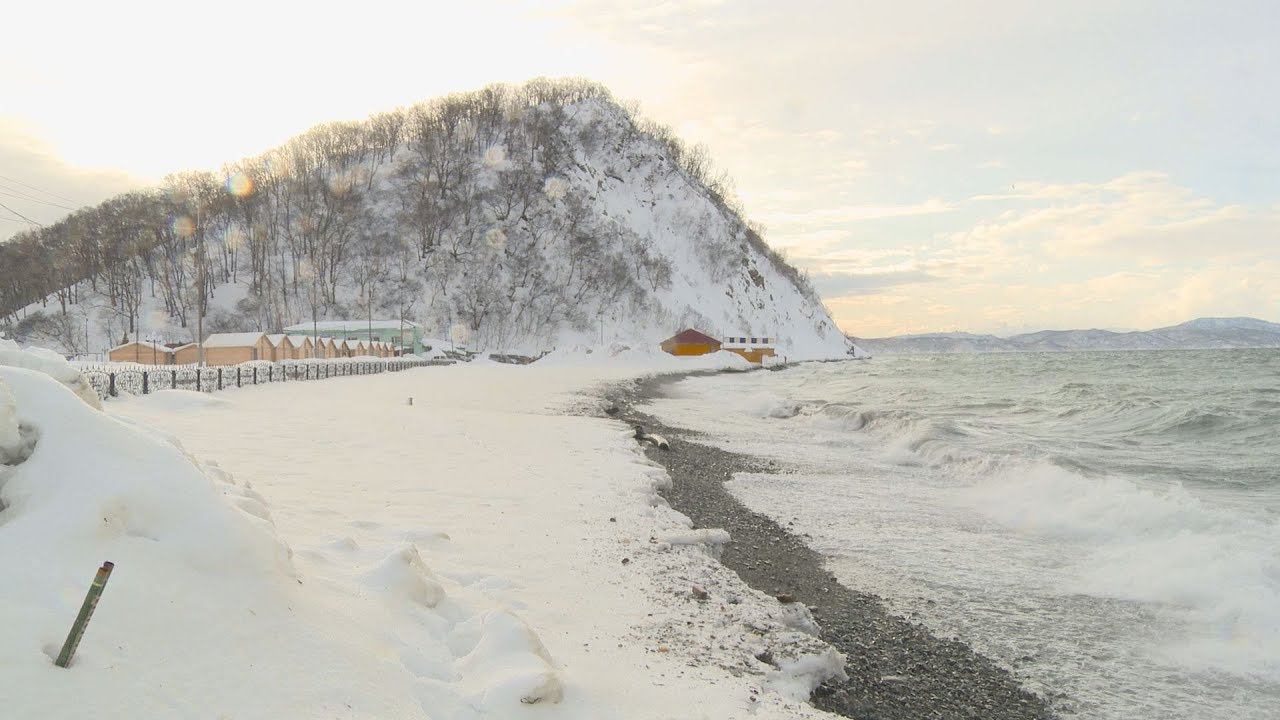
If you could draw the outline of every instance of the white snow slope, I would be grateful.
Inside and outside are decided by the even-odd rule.
[[[93,409],[53,378],[27,369],[0,366],[0,433],[7,407],[36,439],[34,450],[0,464],[0,563],[9,573],[0,590],[0,716],[56,718],[516,718],[663,718],[826,717],[801,701],[816,682],[841,671],[841,657],[813,637],[809,613],[750,590],[712,558],[719,533],[690,537],[688,521],[656,497],[666,473],[646,461],[623,424],[565,412],[590,402],[593,385],[654,371],[743,364],[736,356],[681,359],[602,349],[591,355],[564,353],[527,367],[485,363],[227,391],[213,397],[171,390]],[[59,670],[52,662],[97,566],[106,559],[117,565],[71,668]],[[772,666],[755,659],[766,648],[776,659]]]
[[[636,129],[633,118],[613,102],[595,98],[567,104],[555,131],[570,144],[567,163],[545,177],[528,213],[541,221],[499,217],[481,208],[471,221],[482,223],[486,239],[463,254],[473,258],[438,277],[421,274],[422,290],[405,301],[429,334],[445,336],[462,319],[450,300],[492,282],[495,296],[478,304],[493,304],[497,312],[469,332],[468,345],[493,351],[514,350],[528,354],[573,344],[618,342],[652,345],[689,326],[715,336],[771,337],[780,354],[792,360],[845,358],[850,345],[817,295],[753,240],[746,222],[682,167],[660,140]],[[619,261],[619,275],[604,283],[610,288],[624,282],[638,292],[609,300],[601,289],[575,291],[585,324],[525,327],[540,312],[522,278],[530,273],[548,278],[555,287],[576,288],[582,274],[580,252],[569,247],[563,223],[577,212],[575,224],[601,245],[592,262]],[[368,177],[370,213],[361,223],[378,223],[387,235],[408,237],[416,231],[395,224],[399,205],[392,192],[398,175],[412,161],[412,150],[404,146],[390,159],[370,158],[349,169],[325,168],[332,178]],[[86,301],[72,304],[71,315],[88,318],[89,353],[100,353],[124,331],[105,300],[85,287]],[[465,160],[479,167],[470,192],[480,197],[509,181],[515,150],[500,142]],[[190,341],[192,330],[167,317],[157,296],[144,293],[140,314],[141,336]],[[250,291],[242,281],[216,286],[210,312],[242,316],[243,324],[256,322],[236,306]],[[296,292],[287,292],[278,325],[309,321],[312,310]],[[341,307],[357,308],[361,291],[346,278],[361,271],[357,257],[336,292]],[[16,314],[15,319],[39,311],[56,315],[57,303],[36,302]],[[659,281],[640,259],[658,261],[670,271],[669,282]],[[212,238],[210,255],[221,256],[224,239]],[[411,276],[427,272],[417,260],[404,271]],[[531,246],[533,266],[514,259]],[[247,326],[238,329],[274,331],[278,328]],[[390,286],[378,288],[380,296],[394,294]],[[590,143],[578,139],[586,134],[600,139]]]

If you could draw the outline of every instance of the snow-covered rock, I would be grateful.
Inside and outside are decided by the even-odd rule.
[[[5,383],[0,380],[0,465],[16,463],[20,456],[23,443],[17,416],[15,399]]]
[[[358,123],[322,126],[259,158],[247,159],[221,176],[198,176],[216,193],[228,178],[255,175],[242,198],[201,217],[223,229],[206,233],[211,263],[223,263],[222,242],[273,242],[274,235],[254,232],[248,221],[343,229],[341,256],[320,259],[333,285],[320,312],[341,317],[360,306],[360,284],[375,256],[397,264],[377,287],[378,314],[408,309],[430,337],[452,337],[475,349],[533,356],[552,348],[615,340],[647,348],[689,326],[715,336],[766,336],[788,360],[843,358],[850,347],[806,277],[769,247],[693,154],[669,133],[640,120],[602,89],[539,81],[527,86],[458,96]],[[174,342],[192,340],[189,327],[166,314],[185,295],[144,294],[140,308],[103,295],[85,280],[63,319],[45,299],[14,308],[0,307],[17,331],[98,353],[142,321]],[[283,244],[259,250],[265,267],[216,267],[212,279],[233,278],[213,288],[209,311],[219,325],[266,331],[311,319],[306,293],[315,283],[296,277],[299,267],[313,263]],[[172,216],[181,187],[145,196],[156,212],[138,219]],[[175,261],[159,246],[153,260],[132,265],[143,272]],[[446,133],[441,117],[458,119],[457,133]],[[270,182],[273,193],[253,192],[253,186]],[[405,246],[380,246],[384,238],[398,238]],[[295,157],[309,157],[300,177]]]
[[[96,409],[101,409],[101,402],[96,392],[78,370],[69,364],[63,356],[50,350],[35,347],[21,348],[12,340],[0,338],[0,366],[6,366],[24,368],[41,372],[52,377],[65,385],[86,403]]]

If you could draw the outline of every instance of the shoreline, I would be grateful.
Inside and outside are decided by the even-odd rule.
[[[826,558],[770,518],[747,509],[723,485],[739,472],[778,473],[783,468],[774,462],[724,450],[699,442],[698,432],[670,427],[637,407],[688,377],[715,373],[695,372],[642,378],[631,385],[611,388],[603,396],[620,409],[614,418],[661,434],[672,441],[670,451],[645,446],[646,457],[664,467],[672,479],[672,488],[659,492],[675,510],[691,518],[695,528],[722,528],[731,535],[718,562],[739,575],[751,587],[772,596],[805,604],[821,628],[820,638],[845,655],[848,680],[823,684],[811,694],[814,707],[850,718],[886,720],[916,720],[922,718],[969,718],[985,720],[1043,719],[1056,717],[1044,699],[1025,690],[1009,672],[961,641],[939,638],[923,627],[890,612],[879,597],[843,586],[826,567]]]

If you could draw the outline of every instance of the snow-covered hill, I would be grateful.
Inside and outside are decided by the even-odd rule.
[[[1039,351],[1194,349],[1229,348],[1280,348],[1280,324],[1252,318],[1200,318],[1182,324],[1145,331],[1119,332],[1098,329],[1034,332],[1003,338],[992,335],[975,335],[964,333],[944,333],[911,335],[883,338],[854,338],[859,346],[874,354],[911,354]]]
[[[849,346],[806,278],[780,258],[741,217],[722,180],[711,175],[704,153],[686,147],[668,131],[639,119],[595,84],[536,81],[520,88],[492,87],[351,123],[323,125],[264,155],[227,166],[220,173],[192,173],[170,178],[161,189],[123,195],[0,247],[0,316],[18,339],[57,347],[69,353],[100,352],[130,334],[170,341],[190,341],[201,303],[207,303],[205,331],[272,330],[313,317],[403,317],[423,323],[429,335],[466,334],[471,345],[493,349],[543,350],[579,343],[651,343],[689,325],[714,335],[770,336],[793,358],[841,356]]]

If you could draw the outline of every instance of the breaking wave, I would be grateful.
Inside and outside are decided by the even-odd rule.
[[[811,520],[805,529],[834,548],[853,547],[883,556],[889,570],[870,588],[933,616],[941,629],[962,628],[1011,664],[1025,654],[1017,648],[1051,643],[1043,670],[1046,688],[1068,687],[1086,717],[1127,718],[1159,709],[1160,717],[1258,719],[1280,703],[1280,389],[1280,354],[1273,351],[1168,352],[907,358],[706,380],[707,392],[696,399],[711,410],[669,408],[700,429],[737,438],[743,446],[789,458],[822,477],[836,478],[806,499],[800,484],[762,510]],[[918,595],[950,588],[955,604],[912,605]],[[981,613],[994,608],[1013,617],[997,623]],[[871,532],[859,518],[874,516]]]

